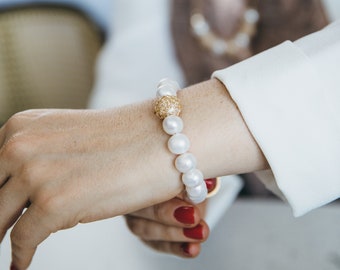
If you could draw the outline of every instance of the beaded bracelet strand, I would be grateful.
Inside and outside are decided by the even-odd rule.
[[[181,178],[186,190],[187,196],[190,201],[195,204],[201,203],[206,199],[208,191],[202,172],[196,168],[197,162],[195,156],[188,151],[190,147],[190,142],[187,136],[182,133],[183,127],[183,120],[179,117],[181,110],[181,103],[177,96],[177,92],[180,88],[177,82],[167,79],[163,79],[158,84],[155,104],[154,109],[155,114],[163,121],[163,130],[171,136],[168,141],[168,147],[170,151],[177,156],[175,160],[175,166],[178,171],[182,173]]]

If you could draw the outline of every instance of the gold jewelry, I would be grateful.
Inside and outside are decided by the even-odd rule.
[[[190,146],[190,140],[186,135],[182,133],[183,129],[183,121],[179,116],[181,109],[180,101],[177,96],[177,92],[180,88],[176,82],[168,79],[162,79],[157,88],[157,98],[155,102],[154,111],[157,116],[162,120],[162,126],[164,131],[171,136],[168,141],[168,148],[170,152],[176,155],[175,164],[176,169],[182,174],[181,177],[183,184],[185,185],[186,195],[190,202],[196,204],[203,202],[206,198],[208,191],[202,172],[197,169],[197,161],[194,155],[189,152]]]
[[[257,23],[259,19],[259,15],[258,11],[254,8],[248,7],[244,13],[239,31],[230,38],[226,39],[220,36],[213,32],[208,22],[202,13],[203,12],[195,11],[192,15],[190,21],[191,26],[193,34],[198,40],[202,46],[211,52],[216,55],[225,55],[238,58],[237,55],[245,55],[249,50],[250,44],[252,39],[256,33]]]
[[[158,117],[162,120],[171,115],[179,116],[179,115],[181,111],[181,105],[179,99],[175,96],[163,96],[155,101],[154,110],[155,113],[157,117]]]

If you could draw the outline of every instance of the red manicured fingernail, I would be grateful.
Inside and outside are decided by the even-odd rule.
[[[190,206],[184,206],[176,209],[174,213],[174,216],[176,220],[184,224],[194,224],[195,222],[194,212],[194,208]]]
[[[205,182],[207,187],[208,193],[209,193],[215,189],[217,184],[217,179],[215,178],[211,178],[209,179],[205,179]]]
[[[190,251],[190,244],[188,243],[182,243],[181,246],[181,248],[184,254],[188,256],[191,256]]]
[[[186,237],[199,240],[203,239],[203,226],[200,224],[199,223],[196,227],[192,228],[185,228],[184,227],[183,232]]]
[[[12,263],[10,267],[10,270],[18,270],[18,268]]]

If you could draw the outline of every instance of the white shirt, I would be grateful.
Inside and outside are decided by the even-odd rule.
[[[334,200],[340,197],[340,100],[340,20],[325,29],[292,43],[288,41],[278,46],[224,70],[213,73],[224,83],[240,110],[246,123],[270,164],[272,171],[259,173],[260,177],[270,189],[284,197],[292,207],[295,215],[298,216]]]
[[[110,32],[114,33],[107,42],[103,50],[99,59],[97,69],[97,78],[94,89],[94,94],[90,102],[90,108],[108,108],[127,104],[140,101],[154,97],[155,91],[155,86],[161,78],[168,77],[178,81],[182,86],[184,80],[173,49],[170,31],[170,2],[167,0],[147,0],[142,3],[138,0],[115,0],[113,4],[113,15],[110,28]]]

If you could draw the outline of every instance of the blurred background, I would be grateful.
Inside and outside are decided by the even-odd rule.
[[[169,0],[71,1],[50,1],[0,0],[0,123],[4,124],[9,117],[19,111],[35,108],[103,108],[117,106],[152,97],[155,83],[162,77],[170,75],[185,85],[208,79],[214,70],[231,65],[288,39],[293,40],[320,29],[340,17],[340,0],[313,1],[271,0],[248,1],[220,0],[194,1]],[[293,218],[289,207],[264,188],[254,174],[247,174],[230,181],[242,180],[243,184],[239,193],[240,185],[227,192],[231,198],[227,202],[235,201],[226,212],[221,214],[218,221],[214,220],[214,228],[198,259],[188,261],[154,253],[145,247],[127,231],[123,219],[119,218],[83,225],[54,235],[41,245],[30,269],[160,269],[252,269],[340,269],[340,231],[337,225],[340,221],[339,205],[335,202],[297,219]],[[228,42],[240,42],[240,48],[236,47],[231,51],[225,51],[213,43],[205,43],[193,34],[192,13],[201,12],[218,38]],[[254,21],[254,30],[247,36],[236,40],[246,7],[256,10],[259,19]],[[10,249],[8,234],[1,245],[0,269],[8,269],[10,261]],[[162,27],[154,22],[151,26],[150,17],[163,23]],[[138,28],[131,27],[137,20]]]

